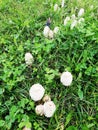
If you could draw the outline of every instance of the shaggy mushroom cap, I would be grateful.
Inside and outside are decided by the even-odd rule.
[[[37,105],[35,109],[36,114],[42,116],[44,113],[44,109],[43,105],[39,104],[41,105]]]
[[[82,7],[78,13],[78,17],[81,17],[84,13],[84,9]]]
[[[25,61],[27,65],[32,65],[32,64],[34,60],[34,59],[31,53],[30,54],[29,52],[25,54]]]
[[[70,26],[71,30],[75,27],[77,26],[77,20],[74,20],[71,24],[71,28]]]
[[[50,30],[49,33],[49,37],[51,40],[54,36],[54,34],[52,30]]]
[[[55,27],[53,31],[56,35],[57,34],[59,30],[59,27]]]
[[[64,7],[65,0],[62,0],[61,5],[61,7]]]
[[[72,82],[73,78],[72,74],[71,73],[67,71],[68,72],[63,72],[61,75],[60,82],[61,80],[61,83],[65,86],[70,86]]]
[[[32,85],[32,86],[29,91],[30,96],[32,100],[37,101],[41,100],[44,94],[45,90],[42,85],[38,83],[39,84],[36,84]]]
[[[44,115],[49,118],[52,117],[56,109],[56,107],[53,101],[47,101],[49,102],[45,102],[44,105]]]
[[[69,20],[70,22],[70,17],[67,16],[64,21],[64,26],[66,26],[68,22]]]
[[[59,8],[58,4],[55,4],[54,7],[54,11],[57,11]]]
[[[45,26],[44,28],[43,35],[46,37],[48,37],[50,29],[48,26]]]
[[[43,102],[51,101],[51,99],[49,95],[45,95],[43,98]]]
[[[75,14],[74,13],[71,17],[72,20],[75,20],[76,18]]]

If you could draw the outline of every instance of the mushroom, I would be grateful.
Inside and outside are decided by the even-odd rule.
[[[31,53],[27,52],[25,55],[25,61],[27,65],[32,65],[32,64],[34,60],[34,59]]]
[[[37,105],[35,109],[36,114],[40,115],[41,117],[44,113],[44,108],[42,104],[38,105]]]
[[[38,83],[39,84],[36,84],[32,85],[32,86],[29,91],[29,93],[31,97],[32,100],[37,101],[41,100],[45,92],[45,90],[42,85]]]
[[[59,30],[59,28],[60,27],[56,26],[53,31],[56,35],[57,34]]]
[[[49,95],[45,95],[43,98],[43,102],[51,101],[51,99]]]
[[[49,35],[50,28],[47,26],[44,27],[43,35],[47,38]]]
[[[53,101],[47,101],[49,102],[45,102],[44,105],[44,115],[49,118],[52,117],[56,109],[56,107]]]
[[[82,7],[78,13],[78,17],[81,17],[84,13],[84,9]]]
[[[70,86],[72,82],[73,78],[72,74],[71,73],[67,71],[68,72],[63,72],[61,75],[60,79],[61,83],[65,86]]]

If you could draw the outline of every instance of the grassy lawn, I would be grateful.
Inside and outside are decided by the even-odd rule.
[[[34,130],[98,130],[98,0],[65,0],[65,6],[61,9],[61,0],[0,0],[0,130],[22,130],[24,126],[25,126]],[[40,116],[35,113],[35,106],[41,102],[34,102],[31,98],[29,94],[29,90],[32,85],[40,82],[45,89],[45,93],[49,95],[54,102],[56,106],[56,110],[54,114],[50,119],[44,116]],[[66,26],[64,26],[64,20],[67,16],[71,17],[74,13],[76,16],[81,8],[84,8],[84,13],[83,17],[85,21],[82,24],[70,29],[70,23]],[[53,39],[45,38],[43,32],[46,22],[46,21],[50,17],[51,21],[50,28],[53,30],[57,25],[59,28],[59,32]],[[60,75],[65,71],[69,71],[73,76],[73,80],[71,86],[64,86],[60,81]],[[27,66],[25,62],[25,53],[29,52],[33,55],[34,61],[31,66]],[[60,8],[56,11],[54,11],[54,4],[58,4]]]

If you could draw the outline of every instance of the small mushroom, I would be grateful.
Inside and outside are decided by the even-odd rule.
[[[45,26],[44,28],[43,35],[47,38],[48,38],[50,29],[48,26]]]
[[[36,114],[42,116],[44,113],[44,108],[42,104],[38,105],[37,105],[35,109]]]
[[[32,64],[34,60],[34,59],[31,53],[27,52],[25,55],[25,61],[27,65],[32,65]]]
[[[49,95],[45,95],[43,98],[43,102],[51,101],[51,99]]]
[[[49,32],[49,38],[52,39],[53,39],[54,35],[54,33],[51,29]]]
[[[60,27],[56,26],[53,31],[56,35],[57,34],[59,30],[59,28]]]
[[[78,17],[80,17],[84,14],[84,10],[85,9],[81,8],[78,13]]]
[[[71,73],[67,71],[68,72],[63,72],[61,75],[60,79],[61,83],[65,86],[70,86],[72,82],[73,78],[72,74]]]

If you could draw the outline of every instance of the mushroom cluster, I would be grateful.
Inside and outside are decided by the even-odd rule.
[[[56,110],[56,106],[54,102],[51,99],[49,95],[45,95],[44,97],[45,92],[45,88],[39,83],[35,84],[33,84],[30,89],[29,92],[29,94],[32,100],[36,102],[36,104],[35,111],[37,115],[43,116],[43,115],[48,118],[52,117],[54,114]],[[49,18],[43,31],[43,35],[47,38],[53,39],[55,34],[56,35],[59,31],[59,27],[57,26],[53,29],[55,30],[51,30],[49,26],[50,26],[51,20],[50,22],[50,18]],[[72,83],[73,77],[71,73],[67,71],[61,74],[60,79],[61,83],[65,86],[70,86]],[[77,24],[77,19],[74,13],[71,17],[71,18],[67,16],[64,21],[64,26],[66,26],[71,20],[71,27],[69,28],[73,29]],[[27,66],[31,66],[34,61],[34,59],[31,53],[27,52],[25,55],[25,62]],[[84,22],[84,19],[80,17],[84,14],[84,9],[80,9],[79,13],[78,14],[79,19],[78,21],[79,25],[81,22]],[[56,11],[60,8],[59,7],[56,3],[54,6],[54,11]],[[61,7],[64,7],[64,0],[62,0]],[[24,127],[24,129],[22,130],[31,130],[30,128]]]
[[[81,8],[78,13],[77,18],[74,13],[71,17],[71,19],[68,15],[65,19],[64,22],[64,26],[68,25],[69,24],[70,24],[70,28],[71,30],[75,27],[81,25],[83,22],[84,24],[85,19],[84,21],[84,18],[81,17],[84,15],[84,10],[85,9]]]
[[[55,34],[57,34],[59,30],[59,27],[57,26],[53,29],[55,30],[51,30],[49,26],[45,25],[47,26],[44,27],[43,34],[46,38],[53,39]]]
[[[51,30],[50,27],[51,22],[50,18],[48,18],[43,31],[43,35],[47,38],[52,39],[54,38],[54,34],[55,35],[58,33],[59,29],[59,27],[57,26],[53,29],[55,30]],[[57,8],[59,6],[55,5],[54,7]]]
[[[29,91],[30,96],[32,100],[36,102],[39,101],[40,101],[40,104],[36,105],[35,110],[36,114],[41,116],[43,115],[47,117],[48,118],[52,117],[56,109],[56,107],[53,101],[51,101],[51,99],[49,95],[45,95],[44,97],[45,91],[45,90],[43,86],[41,84],[37,83],[37,84],[32,85]],[[66,71],[67,72],[63,72],[61,75],[60,79],[61,83],[65,86],[70,86],[72,82],[73,78],[72,74],[70,72]]]
[[[58,4],[56,3],[54,6],[54,10],[55,12],[59,10],[60,10],[60,8]],[[61,7],[63,8],[65,4],[65,0],[62,0],[61,3]]]
[[[30,96],[33,101],[38,102],[36,101],[41,101],[42,103],[36,106],[35,110],[36,114],[41,116],[44,115],[47,117],[52,117],[56,109],[56,107],[53,101],[51,101],[51,99],[49,95],[45,95],[44,97],[45,90],[44,87],[40,84],[39,83],[37,84],[32,85],[32,86],[29,91]]]
[[[78,13],[76,18],[75,14],[74,13],[71,17],[67,16],[64,20],[64,26],[70,25],[70,29],[72,30],[73,28],[84,24],[81,23],[84,23],[85,20],[84,19],[82,16],[84,15],[84,10],[85,9],[81,8]],[[50,18],[46,21],[48,21],[46,24],[45,28],[44,26],[43,34],[46,38],[53,39],[55,34],[57,34],[59,30],[59,27],[57,26],[53,29],[55,30],[51,30],[50,27],[50,22],[51,24],[50,19]],[[58,4],[56,3],[54,6],[54,10],[56,13],[59,9],[60,11],[60,8]],[[65,1],[66,0],[62,0],[61,5],[61,7],[64,7]]]

